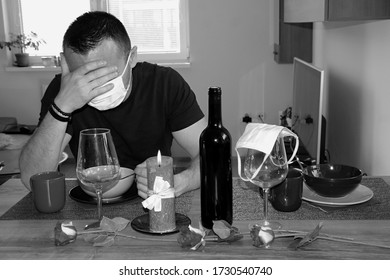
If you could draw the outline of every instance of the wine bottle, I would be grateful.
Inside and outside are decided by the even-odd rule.
[[[201,187],[201,222],[204,228],[211,229],[213,225],[213,220],[224,220],[232,225],[232,218],[233,214],[232,205],[232,179],[231,156],[231,136],[227,129],[222,125],[221,102],[221,87],[210,87],[208,92],[209,96],[209,114],[208,125],[201,134],[199,139],[200,151],[200,165]]]

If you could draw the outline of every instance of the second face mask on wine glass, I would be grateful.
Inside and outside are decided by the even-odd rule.
[[[235,148],[237,155],[238,159],[238,173],[242,180],[246,181],[250,181],[254,179],[258,174],[264,163],[268,158],[274,148],[275,144],[280,137],[282,142],[284,137],[295,137],[296,142],[292,156],[288,159],[287,164],[290,164],[295,156],[299,146],[299,140],[297,135],[285,127],[273,125],[258,123],[249,123],[246,127],[244,132],[237,142]],[[240,151],[250,149],[255,150],[264,154],[262,162],[254,172],[252,176],[248,179],[244,176],[241,175],[241,160]]]

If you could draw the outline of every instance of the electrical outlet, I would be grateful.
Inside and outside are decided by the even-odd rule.
[[[313,122],[313,118],[309,115],[307,115],[305,119],[306,124],[312,124]]]
[[[262,123],[266,122],[265,121],[265,113],[264,112],[260,112],[258,115],[259,121]]]

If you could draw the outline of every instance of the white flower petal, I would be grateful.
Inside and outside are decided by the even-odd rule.
[[[188,226],[190,230],[191,231],[202,236],[203,237],[205,236],[205,232],[199,229],[195,228],[190,225]]]
[[[67,223],[65,222],[61,224],[61,228],[62,232],[64,232],[66,235],[71,236],[75,236],[77,232],[76,231],[74,227],[72,222],[71,221]]]

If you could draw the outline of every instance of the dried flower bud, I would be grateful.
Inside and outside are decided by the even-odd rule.
[[[187,227],[182,227],[180,230],[180,234],[177,239],[178,243],[184,248],[187,247],[191,247],[192,251],[198,249],[201,245],[205,246],[204,235],[205,237],[205,232],[199,229],[195,228],[190,225]]]
[[[77,235],[77,231],[75,227],[71,221],[66,221],[62,222],[57,222],[57,223],[54,230],[55,234],[55,245],[58,246],[63,246],[68,244],[76,240]]]
[[[218,236],[218,240],[221,242],[225,241],[229,243],[234,242],[243,238],[243,235],[239,232],[238,228],[234,227],[228,223],[224,220],[215,220],[217,221],[213,221],[213,232]]]
[[[257,247],[262,247],[269,248],[269,247],[274,240],[275,239],[275,235],[273,231],[270,227],[264,226],[260,226],[256,225],[252,228],[250,233],[253,241],[253,245]]]

